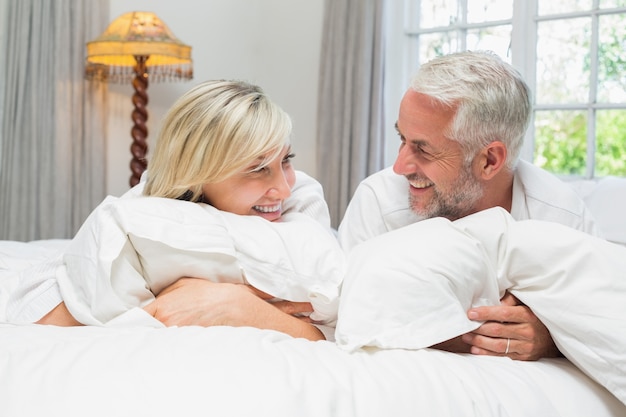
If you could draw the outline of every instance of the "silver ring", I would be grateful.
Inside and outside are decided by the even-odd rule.
[[[512,339],[508,338],[507,341],[506,349],[504,353],[505,355],[509,353],[510,344],[510,340]]]

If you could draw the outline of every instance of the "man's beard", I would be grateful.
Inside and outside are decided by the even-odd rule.
[[[476,204],[483,195],[484,190],[482,184],[473,177],[469,166],[464,166],[463,170],[457,180],[449,186],[445,194],[441,192],[434,185],[433,189],[434,195],[428,205],[422,209],[419,208],[419,199],[409,193],[409,201],[410,207],[414,214],[421,220],[436,217],[444,217],[450,220],[456,220],[475,212]]]

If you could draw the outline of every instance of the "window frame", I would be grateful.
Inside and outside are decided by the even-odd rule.
[[[387,24],[387,60],[390,70],[386,71],[385,81],[387,106],[386,117],[392,122],[396,120],[401,99],[408,85],[411,75],[418,67],[420,53],[413,38],[422,34],[467,30],[506,24],[511,26],[511,40],[508,52],[511,64],[519,70],[533,93],[533,111],[530,125],[526,132],[520,158],[529,161],[534,161],[535,112],[549,110],[579,110],[587,112],[587,136],[586,171],[583,178],[595,178],[596,130],[596,111],[608,109],[626,109],[626,103],[598,103],[596,99],[598,80],[598,53],[599,43],[598,22],[600,16],[618,13],[626,13],[626,7],[618,7],[599,9],[600,0],[593,0],[591,10],[545,15],[538,15],[538,0],[513,0],[513,14],[511,19],[496,20],[482,23],[467,23],[465,17],[449,26],[441,27],[409,29],[416,26],[411,20],[411,16],[416,16],[415,9],[419,10],[421,0],[405,0],[400,2],[388,2],[386,13],[388,19]],[[590,17],[592,30],[590,42],[590,73],[589,94],[586,102],[572,103],[539,104],[534,97],[537,85],[536,80],[538,23],[552,20],[567,19],[576,17]],[[398,140],[395,130],[391,128],[386,131],[386,163],[392,164],[397,153]],[[467,4],[468,0],[458,0],[462,15],[466,16]],[[461,37],[460,51],[466,49],[465,37]],[[576,178],[581,176],[563,175],[556,174],[565,178]],[[386,123],[391,126],[395,123]]]

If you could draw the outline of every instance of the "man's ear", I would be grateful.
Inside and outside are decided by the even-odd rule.
[[[495,141],[485,147],[479,154],[479,160],[480,164],[479,166],[481,178],[488,180],[494,177],[497,173],[501,171],[505,165],[507,156],[507,149],[503,142]]]

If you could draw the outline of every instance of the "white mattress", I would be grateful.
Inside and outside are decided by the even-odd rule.
[[[286,336],[277,332],[246,328],[108,328],[98,327],[64,328],[31,325],[23,326],[0,325],[0,415],[5,416],[196,416],[339,416],[343,417],[392,416],[595,416],[626,416],[626,407],[564,359],[522,362],[499,358],[452,354],[433,350],[386,350],[370,349],[347,353],[330,342],[311,342]]]

